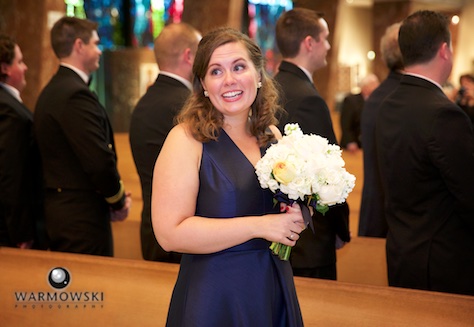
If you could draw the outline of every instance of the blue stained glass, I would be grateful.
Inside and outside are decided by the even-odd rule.
[[[86,16],[89,19],[98,23],[98,31],[101,41],[101,49],[110,49],[125,46],[125,39],[123,27],[124,22],[123,5],[124,0],[85,0],[84,5]]]
[[[174,19],[171,15],[171,12],[176,12],[175,4],[179,1],[171,0],[133,0],[131,10],[133,31],[132,38],[132,46],[146,46],[153,47],[153,41],[158,36],[165,24]],[[180,18],[182,11],[178,15]]]
[[[275,26],[276,22],[282,13],[293,8],[293,2],[288,0],[249,0],[249,17],[250,21],[249,32],[250,37],[253,38],[262,50],[267,60],[267,71],[271,74],[275,72],[278,61],[277,57],[279,53],[276,43],[275,36]]]
[[[168,21],[179,20],[182,14],[182,10],[183,0],[64,0],[66,5],[66,12],[68,16],[74,16],[82,18],[87,18],[98,23],[98,33],[101,39],[101,49],[114,49],[126,46],[138,47],[153,46],[153,41]],[[125,26],[127,21],[129,26]]]

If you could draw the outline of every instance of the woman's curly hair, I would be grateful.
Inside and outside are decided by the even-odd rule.
[[[265,60],[259,47],[247,36],[239,31],[232,28],[224,27],[215,30],[205,35],[199,44],[193,67],[193,92],[187,100],[177,117],[177,123],[186,123],[194,138],[201,142],[207,142],[213,140],[217,140],[220,130],[223,125],[223,115],[214,107],[209,99],[204,96],[204,90],[200,81],[205,77],[212,54],[219,47],[226,44],[236,42],[243,44],[248,51],[249,56],[261,78],[262,87],[258,89],[256,98],[254,102],[251,106],[251,112],[249,115],[249,128],[252,135],[256,136],[260,146],[274,140],[274,134],[268,132],[268,126],[278,124],[275,115],[278,110],[282,110],[279,104],[279,93],[276,85],[271,78],[265,71]]]

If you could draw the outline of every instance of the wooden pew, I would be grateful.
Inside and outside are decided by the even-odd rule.
[[[386,253],[385,248],[386,240],[381,238],[363,237],[353,237],[350,243],[346,244],[343,248],[337,251],[337,277],[338,281],[371,285],[384,286],[388,286],[386,258]]]
[[[0,326],[5,327],[30,326],[48,327],[63,326],[141,326],[164,326],[170,298],[178,270],[178,265],[124,259],[108,258],[84,255],[0,248]],[[474,319],[474,297],[411,290],[377,286],[359,285],[341,282],[302,278],[294,278],[304,319],[306,326],[362,326],[366,327],[377,326],[472,326]],[[56,267],[66,268],[70,275],[69,285],[61,289],[54,289],[48,281],[49,272]]]
[[[161,263],[153,263],[142,261],[100,257],[86,255],[27,250],[0,248],[0,327],[36,326],[40,327],[57,326],[164,326],[169,302],[178,269],[177,265]],[[49,272],[56,267],[64,267],[71,275],[69,286],[63,289],[54,289],[48,282]],[[38,302],[16,301],[21,293]],[[56,302],[38,301],[43,292],[43,299],[52,298],[57,293]],[[71,301],[73,295],[77,298],[82,295],[82,302]]]
[[[352,241],[340,250],[337,251],[337,261],[338,281],[371,285],[388,286],[385,250],[385,239],[365,237],[353,237]],[[139,231],[140,225],[139,221],[131,220],[112,224],[114,237],[115,257],[119,258],[143,260],[141,252]]]

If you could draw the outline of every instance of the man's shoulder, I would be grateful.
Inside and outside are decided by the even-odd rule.
[[[70,101],[73,101],[77,103],[84,103],[83,108],[92,108],[91,104],[94,104],[94,108],[97,106],[102,106],[97,97],[82,80],[79,80],[69,77],[54,76],[43,89],[40,94],[37,101],[35,111],[35,116],[41,115],[44,112],[60,112],[63,108],[67,108]]]
[[[13,98],[11,99],[3,99],[1,94],[0,97],[0,115],[7,115],[24,121],[28,121],[32,119],[33,114],[25,105]]]
[[[278,71],[274,77],[274,78],[277,82],[282,83],[289,81],[293,81],[303,82],[304,80],[301,75],[297,74],[299,69],[297,66],[288,64],[282,67],[283,63]],[[304,74],[302,71],[300,72]]]
[[[350,93],[346,95],[344,99],[345,101],[356,102],[364,101],[363,97],[361,93]]]
[[[75,76],[71,74],[62,74],[56,73],[50,80],[43,89],[40,96],[44,94],[54,96],[62,96],[80,91],[89,91],[92,93],[87,85],[81,80],[79,76]]]
[[[18,116],[18,112],[17,107],[14,101],[13,96],[11,99],[8,95],[0,93],[0,113],[1,115],[10,116]]]
[[[138,110],[152,110],[158,107],[163,108],[177,107],[181,107],[184,103],[190,92],[183,84],[174,84],[164,83],[157,80],[157,81],[148,88],[144,95],[140,98],[135,107],[134,113]],[[176,83],[180,83],[178,80]]]
[[[305,80],[302,78],[290,73],[281,72],[279,76],[274,78],[279,85],[281,90],[285,95],[293,97],[299,97],[297,98],[311,96],[320,97],[320,95],[314,86],[310,82]]]
[[[300,77],[292,73],[285,71],[280,71],[275,75],[274,79],[281,85],[287,85],[300,84],[304,83],[304,80]]]
[[[5,107],[11,107],[13,104],[15,100],[15,99],[8,91],[4,89],[0,86],[0,104]]]

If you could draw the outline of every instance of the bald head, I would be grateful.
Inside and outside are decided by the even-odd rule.
[[[176,73],[176,70],[179,70],[183,63],[183,60],[189,60],[193,61],[201,35],[197,30],[190,25],[185,23],[176,23],[165,26],[157,38],[155,39],[154,46],[155,57],[160,70]]]
[[[365,100],[366,99],[367,99],[370,94],[379,86],[380,82],[378,78],[375,74],[369,74],[362,79],[360,83],[361,92]]]

